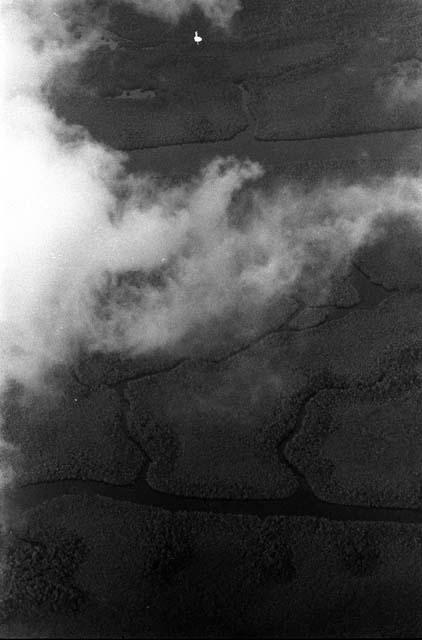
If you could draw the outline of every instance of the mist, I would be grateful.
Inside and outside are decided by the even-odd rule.
[[[376,84],[376,88],[385,101],[388,107],[393,110],[400,106],[410,105],[417,106],[421,103],[422,97],[422,62],[415,58],[404,61],[395,63],[390,73],[379,79]]]
[[[115,359],[149,358],[134,364],[126,378],[148,370],[151,363],[197,357],[196,344],[225,355],[267,333],[265,310],[281,310],[298,300],[329,299],[332,281],[346,273],[360,248],[375,242],[386,232],[390,219],[411,219],[416,233],[422,226],[422,176],[401,170],[391,177],[370,176],[352,183],[346,178],[300,182],[274,176],[274,169],[251,158],[219,155],[198,167],[191,177],[171,179],[154,173],[128,171],[129,156],[98,141],[84,127],[68,123],[54,112],[51,89],[73,87],[86,55],[100,44],[112,0],[0,0],[0,534],[3,554],[10,540],[26,543],[17,548],[12,578],[19,616],[27,601],[36,605],[28,636],[54,623],[75,633],[85,617],[101,636],[101,628],[112,634],[115,621],[124,634],[144,616],[147,637],[156,629],[191,631],[203,614],[206,628],[234,629],[240,618],[240,635],[253,616],[266,629],[292,630],[297,612],[299,630],[344,627],[339,606],[357,592],[358,606],[369,596],[368,611],[375,601],[375,627],[382,616],[384,601],[391,606],[390,587],[397,580],[408,591],[407,568],[419,552],[414,540],[419,511],[410,512],[418,499],[416,465],[397,479],[407,464],[395,461],[407,455],[411,442],[399,443],[400,429],[391,436],[390,424],[385,439],[377,435],[389,403],[405,388],[411,413],[402,425],[413,427],[409,362],[388,369],[371,356],[382,374],[374,388],[367,381],[364,347],[328,388],[324,356],[307,343],[312,330],[298,324],[300,335],[284,330],[277,340],[300,346],[284,369],[270,342],[262,344],[253,356],[215,366],[208,363],[162,374],[156,387],[149,380],[90,386],[89,367],[97,374],[95,356],[116,355]],[[195,6],[229,38],[231,18],[242,9],[239,0],[124,0],[144,13],[173,23]],[[406,70],[381,89],[394,108],[420,99],[420,70],[410,77]],[[5,489],[14,483],[14,469],[32,508],[23,513]],[[18,452],[3,438],[10,417],[10,438],[17,438],[34,473],[24,481]],[[367,442],[380,453],[374,469],[358,459]],[[247,559],[245,572],[236,572],[226,591],[219,588],[240,556]],[[63,384],[64,401],[44,407],[44,395]],[[273,615],[273,600],[286,592],[285,618]],[[306,362],[304,373],[281,384],[285,370],[298,370]],[[346,429],[349,421],[363,417],[358,437]],[[29,527],[7,526],[16,511]],[[333,419],[326,432],[336,437],[326,447],[322,423]],[[43,426],[28,447],[28,427]],[[132,548],[152,561],[132,563]],[[27,412],[20,415],[15,407],[27,393]],[[399,533],[392,564],[383,562]],[[402,336],[391,313],[392,335],[397,342]],[[214,527],[209,535],[197,537],[202,523]],[[351,635],[368,628],[353,619]],[[344,327],[341,310],[327,316]],[[295,454],[295,439],[303,435],[303,452]],[[369,533],[362,538],[359,518],[366,519]],[[377,343],[388,346],[388,331],[383,329]],[[227,555],[220,541],[237,542]],[[350,354],[359,336],[338,354]],[[399,490],[399,508],[387,501]],[[413,552],[401,563],[401,545]],[[318,156],[318,168],[334,159]],[[315,544],[313,533],[322,521],[321,534]],[[325,580],[330,585],[327,598],[320,587]],[[238,586],[244,583],[245,596],[237,598]],[[87,375],[81,366],[81,355],[87,358]],[[293,143],[295,149],[307,148],[307,142]],[[366,584],[362,598],[355,585]],[[378,584],[388,586],[378,599]],[[258,362],[261,346],[268,356]],[[350,442],[350,456],[340,455]],[[331,458],[323,458],[324,451],[335,450]],[[310,550],[312,562],[301,561]],[[393,615],[404,625],[400,610]]]
[[[187,180],[176,183],[147,174],[130,174],[126,168],[127,156],[94,140],[83,127],[72,125],[58,118],[49,102],[49,92],[57,75],[73,82],[72,70],[99,41],[106,17],[100,4],[73,2],[16,0],[0,6],[0,144],[2,164],[2,188],[0,194],[0,395],[15,381],[30,393],[45,390],[47,374],[57,365],[72,365],[82,347],[86,353],[116,353],[129,358],[160,351],[175,352],[187,335],[195,335],[204,343],[214,320],[235,324],[240,335],[244,325],[262,316],[267,304],[301,290],[328,292],[333,273],[346,268],[357,249],[382,234],[383,222],[391,216],[409,216],[420,225],[422,200],[422,180],[417,176],[399,174],[387,180],[374,178],[358,185],[325,181],[312,188],[280,181],[276,186],[264,186],[265,167],[250,159],[216,157]],[[13,482],[13,448],[0,438],[0,489]],[[237,3],[197,3],[221,26],[222,7],[235,7]],[[172,21],[187,6],[185,2],[165,15]],[[0,506],[2,526],[6,523],[7,509]],[[72,32],[76,14],[78,18],[78,37]],[[137,3],[140,9],[151,10],[145,3]]]
[[[72,35],[70,5],[51,0],[34,3],[24,0],[3,6],[0,27],[1,65],[0,126],[3,185],[1,196],[1,285],[0,328],[3,384],[14,379],[29,387],[39,385],[45,372],[57,364],[70,362],[81,343],[88,351],[117,352],[133,357],[158,349],[170,350],[190,331],[200,331],[215,317],[222,318],[236,312],[240,318],[298,287],[325,287],[335,269],[348,263],[357,247],[377,237],[377,219],[393,215],[410,215],[419,222],[421,202],[420,178],[403,175],[358,185],[325,182],[310,191],[297,185],[282,184],[265,190],[260,181],[266,169],[254,161],[217,157],[185,183],[175,185],[148,175],[129,174],[125,168],[126,156],[95,141],[86,130],[59,120],[48,102],[48,87],[58,70],[71,69],[97,41],[97,25],[87,17],[87,4],[72,3],[73,12],[84,11],[86,29],[78,39]],[[233,213],[233,197],[247,191],[249,202],[247,212]],[[228,3],[216,2],[215,11]],[[149,10],[147,4],[141,2],[139,8]],[[179,12],[187,4],[176,3]]]
[[[125,0],[130,3],[139,11],[148,15],[153,15],[159,18],[175,22],[184,14],[188,12],[195,6],[199,7],[205,16],[215,24],[220,27],[225,28],[229,26],[230,21],[236,12],[241,9],[241,4],[240,0]]]

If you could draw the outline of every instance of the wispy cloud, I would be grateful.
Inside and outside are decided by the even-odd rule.
[[[48,103],[48,86],[58,72],[63,79],[99,39],[98,22],[91,14],[91,3],[50,0],[19,0],[0,4],[0,142],[2,186],[0,193],[0,392],[14,379],[29,388],[37,387],[52,365],[70,362],[81,343],[87,350],[140,355],[155,349],[173,349],[188,332],[198,332],[206,340],[206,328],[216,318],[246,318],[275,299],[298,289],[326,288],[334,271],[347,263],[362,244],[373,241],[384,227],[378,223],[392,216],[410,216],[420,229],[422,204],[422,179],[418,176],[403,174],[353,185],[326,181],[311,189],[283,182],[270,190],[262,186],[263,167],[253,161],[217,157],[189,180],[175,186],[146,174],[130,174],[126,169],[126,156],[95,141],[85,129],[62,122]],[[206,13],[219,24],[230,18],[238,2],[198,2]],[[175,18],[191,4],[154,1],[154,7],[167,7],[170,18]],[[11,468],[0,460],[0,485],[10,481]],[[248,206],[244,208],[234,201],[238,192],[248,192]],[[150,10],[145,2],[137,3],[141,10]],[[79,26],[79,38],[74,32],[75,19]],[[7,453],[5,442],[0,450]]]
[[[401,105],[410,104],[419,105],[422,99],[422,62],[418,59],[410,59],[405,61],[394,64],[390,72],[379,78],[377,82],[377,89],[384,99],[386,106],[394,109]]]
[[[377,218],[393,215],[411,215],[419,221],[421,202],[421,181],[417,178],[400,174],[391,180],[353,185],[324,183],[310,191],[284,183],[270,193],[258,186],[265,169],[255,162],[218,157],[185,183],[174,187],[145,175],[130,175],[125,168],[125,156],[94,141],[87,131],[59,120],[49,105],[44,89],[54,73],[80,59],[96,39],[96,28],[85,12],[83,37],[75,39],[68,24],[72,17],[69,7],[62,18],[60,1],[44,0],[34,6],[25,0],[3,10],[1,19],[0,126],[4,187],[1,194],[0,330],[4,380],[15,378],[29,385],[38,381],[42,372],[51,365],[71,358],[74,346],[82,341],[90,350],[117,351],[134,355],[158,348],[170,348],[188,332],[204,326],[214,317],[255,308],[297,287],[323,286],[338,265],[350,259],[357,247],[377,236]],[[246,215],[233,215],[232,196],[245,189],[250,191],[251,204]],[[73,11],[78,13],[80,5],[74,2]]]
[[[195,6],[200,8],[206,17],[214,23],[221,27],[227,27],[235,13],[241,9],[241,4],[240,0],[125,0],[136,7],[141,12],[156,16],[165,20],[176,21],[184,14],[190,11]]]

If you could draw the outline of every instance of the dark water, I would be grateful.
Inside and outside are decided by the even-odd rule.
[[[204,512],[254,515],[262,518],[273,515],[322,517],[331,520],[389,521],[408,523],[422,523],[422,509],[369,507],[335,504],[322,501],[305,490],[301,489],[292,496],[284,499],[230,499],[187,497],[162,493],[151,488],[145,480],[141,479],[133,485],[117,486],[100,482],[72,480],[40,483],[14,489],[8,492],[7,499],[13,507],[12,513],[36,507],[43,502],[66,495],[86,495],[97,496],[134,503],[139,505],[160,507],[170,511],[195,511]]]
[[[214,143],[198,143],[164,146],[133,151],[129,153],[128,168],[132,171],[149,172],[165,175],[179,175],[188,176],[197,173],[200,166],[219,156],[225,157],[233,155],[240,160],[247,158],[260,162],[270,175],[283,179],[291,178],[307,182],[331,177],[352,180],[364,180],[373,175],[382,174],[389,175],[399,170],[417,171],[420,166],[422,142],[422,131],[404,131],[359,135],[312,140],[267,142],[255,140],[250,128],[231,140]]]
[[[160,507],[172,511],[201,511],[205,512],[255,515],[262,518],[272,515],[282,515],[320,517],[335,520],[388,521],[415,523],[422,522],[422,509],[369,507],[363,506],[335,504],[320,500],[312,492],[311,488],[304,483],[294,495],[284,499],[233,499],[190,497],[174,495],[160,492],[150,487],[145,477],[140,477],[135,484],[119,486],[90,480],[70,480],[42,482],[24,486],[17,486],[7,492],[6,500],[12,513],[36,507],[43,502],[66,495],[94,495],[134,503],[139,505]],[[381,286],[373,284],[358,268],[353,267],[351,274],[351,282],[359,292],[360,302],[352,308],[334,308],[329,312],[328,321],[336,320],[359,308],[364,309],[374,307],[391,294]],[[297,425],[298,429],[303,418],[304,410],[298,414]]]

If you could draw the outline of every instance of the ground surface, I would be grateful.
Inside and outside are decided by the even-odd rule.
[[[7,402],[7,438],[19,445],[17,485],[10,499],[16,513],[9,533],[1,635],[44,637],[182,637],[191,636],[420,637],[422,630],[422,440],[420,429],[422,366],[422,240],[408,222],[388,228],[379,242],[358,252],[348,272],[335,280],[328,299],[283,300],[265,315],[265,325],[236,340],[210,342],[183,356],[167,354],[131,361],[102,356],[82,357],[70,371],[60,371],[60,398],[33,397],[31,408],[22,411],[14,389]],[[273,174],[313,182],[324,176],[341,176],[348,180],[378,174],[387,176],[398,169],[419,170],[422,135],[422,112],[412,100],[402,109],[389,109],[382,98],[395,74],[417,68],[422,52],[422,5],[415,0],[294,0],[243,0],[244,10],[235,17],[229,39],[210,27],[199,14],[185,18],[176,29],[139,17],[124,7],[117,8],[102,48],[97,49],[70,95],[54,97],[57,110],[71,121],[85,124],[96,137],[119,149],[129,150],[131,167],[177,177],[188,175],[217,153],[257,159]],[[203,47],[193,45],[190,35],[197,26],[207,39]]]

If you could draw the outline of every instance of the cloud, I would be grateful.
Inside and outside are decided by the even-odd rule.
[[[261,186],[265,168],[253,161],[217,157],[189,180],[175,185],[147,174],[130,174],[126,169],[127,156],[95,141],[85,129],[60,121],[48,103],[48,86],[57,74],[66,79],[74,66],[99,39],[98,3],[17,0],[12,4],[0,4],[0,142],[2,186],[0,197],[0,392],[13,379],[31,389],[43,383],[43,376],[53,365],[70,362],[81,344],[89,351],[113,352],[133,356],[159,349],[173,350],[189,332],[205,337],[215,319],[237,318],[240,326],[276,298],[303,289],[326,288],[334,271],[347,263],[362,244],[373,241],[381,231],[380,221],[392,216],[411,216],[419,225],[422,202],[421,177],[399,174],[388,180],[375,179],[362,184],[324,182],[312,189],[285,183],[271,189]],[[238,3],[198,3],[218,22]],[[7,464],[0,464],[4,484],[10,481],[11,471]],[[176,17],[188,5],[181,2],[168,15]],[[8,451],[4,442],[0,450]]]
[[[376,88],[385,100],[387,107],[394,109],[399,105],[408,104],[418,106],[422,99],[422,62],[418,59],[410,59],[394,64],[390,72],[377,80]]]
[[[130,175],[125,168],[126,156],[93,140],[87,131],[58,119],[48,103],[45,88],[58,68],[70,67],[96,42],[96,27],[85,5],[71,4],[84,28],[83,37],[75,38],[68,24],[75,19],[67,4],[67,13],[60,18],[63,5],[53,0],[32,3],[23,1],[4,11],[1,18],[0,127],[2,162],[0,285],[0,346],[3,364],[3,380],[16,379],[28,386],[36,385],[51,365],[68,361],[80,343],[88,349],[137,355],[159,348],[171,349],[189,332],[202,330],[215,319],[237,313],[239,318],[298,287],[326,287],[333,270],[350,259],[357,247],[376,236],[376,219],[390,215],[412,215],[419,220],[421,196],[420,179],[399,174],[392,180],[356,185],[325,183],[311,190],[285,184],[267,192],[259,186],[264,170],[257,162],[218,157],[184,184],[170,185],[146,175]],[[248,213],[236,210],[233,197],[246,190],[249,194]]]
[[[216,320],[236,324],[239,333],[275,299],[304,290],[328,290],[331,275],[346,265],[359,247],[377,238],[384,228],[379,223],[393,216],[410,216],[420,226],[422,201],[421,177],[399,174],[388,180],[375,179],[358,184],[325,181],[313,188],[283,182],[270,189],[263,186],[264,167],[252,160],[217,157],[188,180],[177,184],[145,174],[130,174],[126,168],[126,155],[96,142],[85,129],[59,120],[48,102],[48,87],[57,74],[65,80],[71,77],[73,67],[98,41],[104,16],[95,2],[22,1],[0,6],[0,144],[2,185],[0,200],[0,393],[13,379],[29,390],[43,387],[44,377],[54,365],[71,363],[81,344],[86,350],[137,356],[159,349],[174,350],[187,335],[197,335],[205,341]],[[13,448],[0,438],[0,489],[13,481]],[[0,503],[0,519],[5,525],[6,509]],[[251,385],[251,392],[259,397],[260,389]]]
[[[205,216],[205,208],[192,223],[192,207],[203,207],[213,183],[218,184],[218,201],[215,205],[222,215],[232,192],[260,172],[252,163],[222,168],[222,162],[215,162],[196,183],[176,189],[157,189],[148,176],[130,176],[125,173],[124,156],[95,142],[83,128],[68,125],[58,119],[48,104],[48,92],[51,80],[62,74],[62,84],[72,79],[72,67],[91,49],[101,42],[101,30],[107,18],[107,6],[90,0],[0,0],[0,149],[2,184],[0,198],[0,397],[10,381],[17,381],[30,390],[42,385],[43,375],[55,364],[71,359],[74,344],[82,339],[93,349],[141,351],[172,343],[184,330],[170,323],[189,322],[189,314],[181,313],[181,295],[189,282],[181,275],[183,251],[188,274],[188,255],[198,238],[204,239],[198,226]],[[178,256],[178,285],[161,287],[125,288],[111,303],[99,304],[99,292],[130,268],[147,274]],[[188,2],[136,2],[137,9],[174,21],[196,3],[211,21],[224,28],[240,5],[237,0],[224,0]],[[0,529],[8,524],[3,489],[13,482],[13,459],[18,452],[0,436]],[[194,288],[198,286],[191,272],[188,278]],[[3,411],[0,407],[0,432]]]

